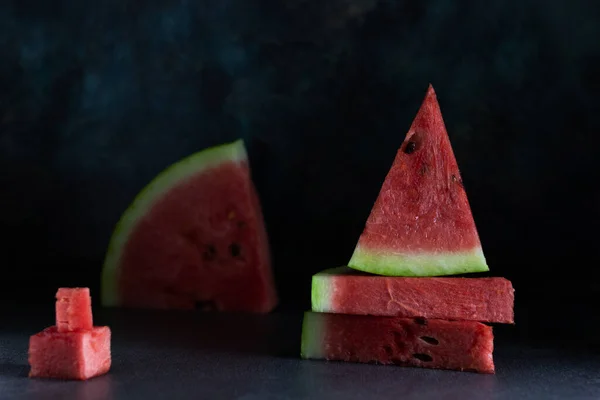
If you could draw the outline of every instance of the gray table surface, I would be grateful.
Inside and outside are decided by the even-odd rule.
[[[510,327],[501,327],[495,343],[496,375],[490,375],[387,366],[301,360],[298,356],[302,313],[278,313],[265,316],[206,314],[198,312],[165,312],[100,310],[95,313],[96,323],[110,326],[113,333],[112,345],[113,365],[109,374],[83,382],[27,379],[27,343],[30,335],[53,323],[53,309],[33,314],[19,313],[19,317],[6,318],[0,328],[0,399],[238,399],[242,400],[261,399],[562,399],[600,399],[600,354],[594,351],[574,352],[558,346],[546,346],[518,343],[500,335],[503,331],[510,332]]]

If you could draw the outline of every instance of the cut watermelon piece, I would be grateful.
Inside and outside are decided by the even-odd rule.
[[[136,198],[123,215],[111,238],[102,273],[102,305],[140,308],[217,310],[224,311],[269,312],[276,306],[277,298],[272,274],[268,240],[258,196],[252,181],[248,158],[243,141],[238,141],[205,150],[190,156],[171,166],[154,179]]]
[[[348,265],[355,269],[376,274],[392,276],[436,276],[489,271],[465,190],[433,87],[429,86],[426,96],[387,175]]]
[[[317,312],[382,316],[417,317],[452,320],[468,320],[492,323],[514,323],[514,288],[509,280],[497,277],[481,278],[437,277],[386,277],[368,274],[345,267],[324,270],[312,277],[312,310]]]
[[[33,378],[49,378],[83,380],[107,373],[111,366],[111,332],[109,327],[105,326],[94,327],[89,288],[59,288],[56,295],[56,325],[49,327],[30,337],[28,355],[28,359],[30,366],[29,376]]]
[[[89,288],[59,288],[56,294],[56,324],[58,332],[68,332],[78,330],[91,330],[93,327],[93,322],[90,293]]]
[[[29,376],[33,378],[50,378],[61,379],[84,380],[107,373],[111,366],[111,354],[110,347],[111,333],[108,327],[95,327],[90,330],[81,330],[70,332],[60,332],[56,326],[52,326],[30,337],[28,361],[31,367]]]
[[[474,321],[453,321],[338,314],[306,312],[303,323],[301,358],[311,359],[365,363],[392,364],[405,366],[487,373],[495,373],[493,359],[493,335],[491,327]]]

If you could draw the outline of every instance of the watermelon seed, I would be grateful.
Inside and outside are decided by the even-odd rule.
[[[409,141],[405,147],[403,151],[407,154],[412,154],[416,149],[416,143],[413,141]]]
[[[240,245],[236,243],[232,243],[229,247],[230,252],[233,257],[238,257],[241,253],[241,249]]]
[[[419,325],[423,325],[426,326],[427,324],[427,320],[425,318],[421,317],[416,317],[414,320],[415,323]]]
[[[205,301],[196,301],[195,306],[196,310],[207,311],[213,311],[217,310],[216,303],[212,300],[207,300]]]
[[[203,256],[204,260],[209,261],[216,259],[217,251],[214,245],[208,245],[207,247],[206,245],[206,250],[203,252]]]
[[[421,336],[420,339],[429,344],[434,345],[439,345],[439,341],[436,339],[432,337],[426,336]]]
[[[413,354],[413,357],[421,361],[425,362],[429,362],[433,361],[432,357],[430,355],[422,353],[417,353]]]
[[[246,227],[246,222],[244,221],[238,221],[237,224],[238,228],[241,228],[239,229]]]
[[[399,352],[403,352],[405,348],[406,344],[406,341],[401,332],[396,331],[394,332],[393,333],[394,341]]]
[[[390,345],[387,345],[383,346],[383,349],[389,358],[392,358],[393,354],[393,349]]]

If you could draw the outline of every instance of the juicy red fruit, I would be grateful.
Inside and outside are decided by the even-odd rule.
[[[270,311],[277,302],[270,269],[270,257],[267,237],[258,198],[249,176],[248,162],[239,163],[229,162],[210,170],[198,174],[170,189],[139,222],[130,236],[122,255],[118,281],[120,304],[124,307],[193,309],[199,303],[202,308],[231,311]]]
[[[311,327],[320,326],[312,331],[305,327],[304,332],[310,335],[319,332],[321,336],[310,339],[317,340],[321,353],[307,358],[320,358],[328,360],[365,363],[391,364],[405,366],[489,373],[495,373],[493,358],[493,335],[491,327],[474,321],[451,321],[432,319],[418,319],[322,313],[306,313]]]
[[[90,293],[88,288],[59,288],[56,294],[56,325],[59,332],[65,332],[77,330],[91,330],[93,327],[93,322]]]
[[[343,268],[339,274],[324,274],[315,276],[312,280],[320,280],[327,290],[319,295],[324,297],[323,302],[312,300],[317,307],[316,311],[352,314],[409,317],[419,317],[455,320],[468,320],[492,323],[514,323],[514,290],[510,281],[504,278],[495,277],[485,278],[451,278],[385,277],[356,272]]]
[[[403,252],[452,251],[469,250],[480,246],[480,241],[459,170],[433,87],[430,86],[422,104],[383,184],[359,241],[360,246],[364,248]]]
[[[30,338],[28,361],[31,366],[29,377],[44,378],[84,380],[107,373],[111,366],[111,356],[110,347],[111,333],[109,327],[95,327],[90,330],[80,330],[69,332],[59,332],[55,325],[46,329]]]
[[[56,324],[30,337],[28,353],[28,361],[31,367],[29,376],[33,378],[47,378],[84,380],[107,373],[111,366],[112,361],[111,352],[111,332],[109,326],[93,326],[91,299],[88,288],[60,288],[56,295]]]

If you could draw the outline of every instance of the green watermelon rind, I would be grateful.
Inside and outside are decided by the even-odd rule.
[[[312,276],[311,293],[311,307],[312,311],[325,313],[330,312],[334,312],[331,303],[332,296],[335,290],[334,284],[336,276],[351,274],[356,274],[356,271],[346,266],[340,266],[323,270],[317,273]]]
[[[311,296],[311,307],[313,311],[320,312],[329,312],[331,308],[332,280],[327,278],[324,270],[323,272],[313,275],[312,279]]]
[[[323,330],[324,328],[321,322],[325,320],[321,318],[316,318],[316,315],[310,311],[306,311],[304,315],[302,327],[301,348],[300,355],[301,359],[319,359],[323,358],[322,344],[323,334]]]
[[[362,248],[358,244],[347,266],[357,270],[373,274],[387,276],[410,276],[414,277],[441,276],[483,272],[488,272],[489,268],[481,247],[469,250],[450,252],[421,252],[410,254],[401,254],[381,249],[374,251]]]
[[[115,227],[110,240],[102,271],[101,284],[101,305],[108,307],[120,305],[117,287],[117,272],[122,251],[125,246],[132,231],[138,222],[167,191],[193,175],[212,169],[226,162],[240,162],[247,161],[247,154],[243,139],[238,140],[202,150],[184,158],[166,168],[138,193],[132,202],[122,215]]]

